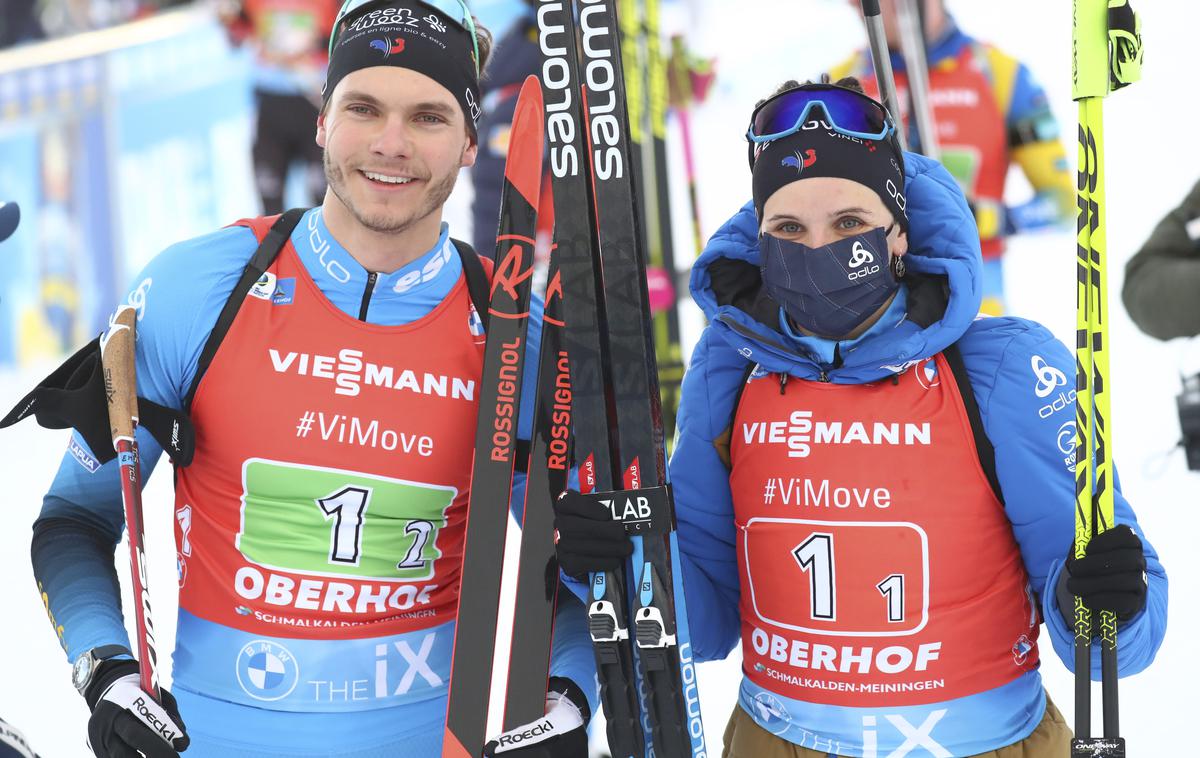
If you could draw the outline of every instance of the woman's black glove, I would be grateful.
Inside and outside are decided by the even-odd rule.
[[[568,490],[558,500],[555,507],[556,548],[559,565],[567,575],[581,579],[591,573],[613,570],[622,565],[632,552],[632,545],[621,522],[614,520],[608,509],[576,491]]]
[[[1063,591],[1059,593],[1060,609],[1069,626],[1073,626],[1073,596],[1081,597],[1085,605],[1093,611],[1112,611],[1123,621],[1132,618],[1144,608],[1147,594],[1146,563],[1142,542],[1129,525],[1118,525],[1092,537],[1088,545],[1084,559],[1068,558],[1059,586]]]

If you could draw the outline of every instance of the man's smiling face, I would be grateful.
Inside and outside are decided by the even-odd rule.
[[[463,112],[451,93],[428,76],[405,68],[376,66],[355,71],[340,81],[318,123],[317,142],[325,149],[324,163],[327,180],[334,197],[361,226],[378,233],[400,233],[427,219],[440,222],[441,209],[454,187],[459,169],[474,164],[477,148],[470,138]]]

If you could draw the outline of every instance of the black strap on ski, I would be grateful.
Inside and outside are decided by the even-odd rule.
[[[260,244],[248,263],[219,315],[215,325],[202,351],[196,372],[183,404],[184,411],[189,414],[200,382],[233,323],[248,292],[269,268],[285,245],[306,209],[291,209],[280,216]]]

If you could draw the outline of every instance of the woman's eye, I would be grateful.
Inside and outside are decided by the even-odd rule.
[[[863,222],[859,219],[855,217],[845,217],[837,222],[838,228],[844,230],[851,230],[859,228],[863,225]]]
[[[796,223],[788,222],[780,225],[776,231],[786,234],[799,234],[802,230],[802,226]]]

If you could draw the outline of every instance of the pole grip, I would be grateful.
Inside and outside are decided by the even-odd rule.
[[[868,17],[873,16],[879,16],[881,12],[880,6],[878,0],[862,0],[862,8],[864,15]]]
[[[109,329],[101,338],[101,355],[111,437],[115,448],[121,440],[133,441],[138,418],[137,395],[135,364],[135,338],[136,308],[123,304],[110,319]]]
[[[1110,92],[1110,76],[1108,34],[1108,0],[1074,0],[1073,11],[1072,79],[1073,89],[1073,99],[1077,101],[1089,97],[1105,98]]]

